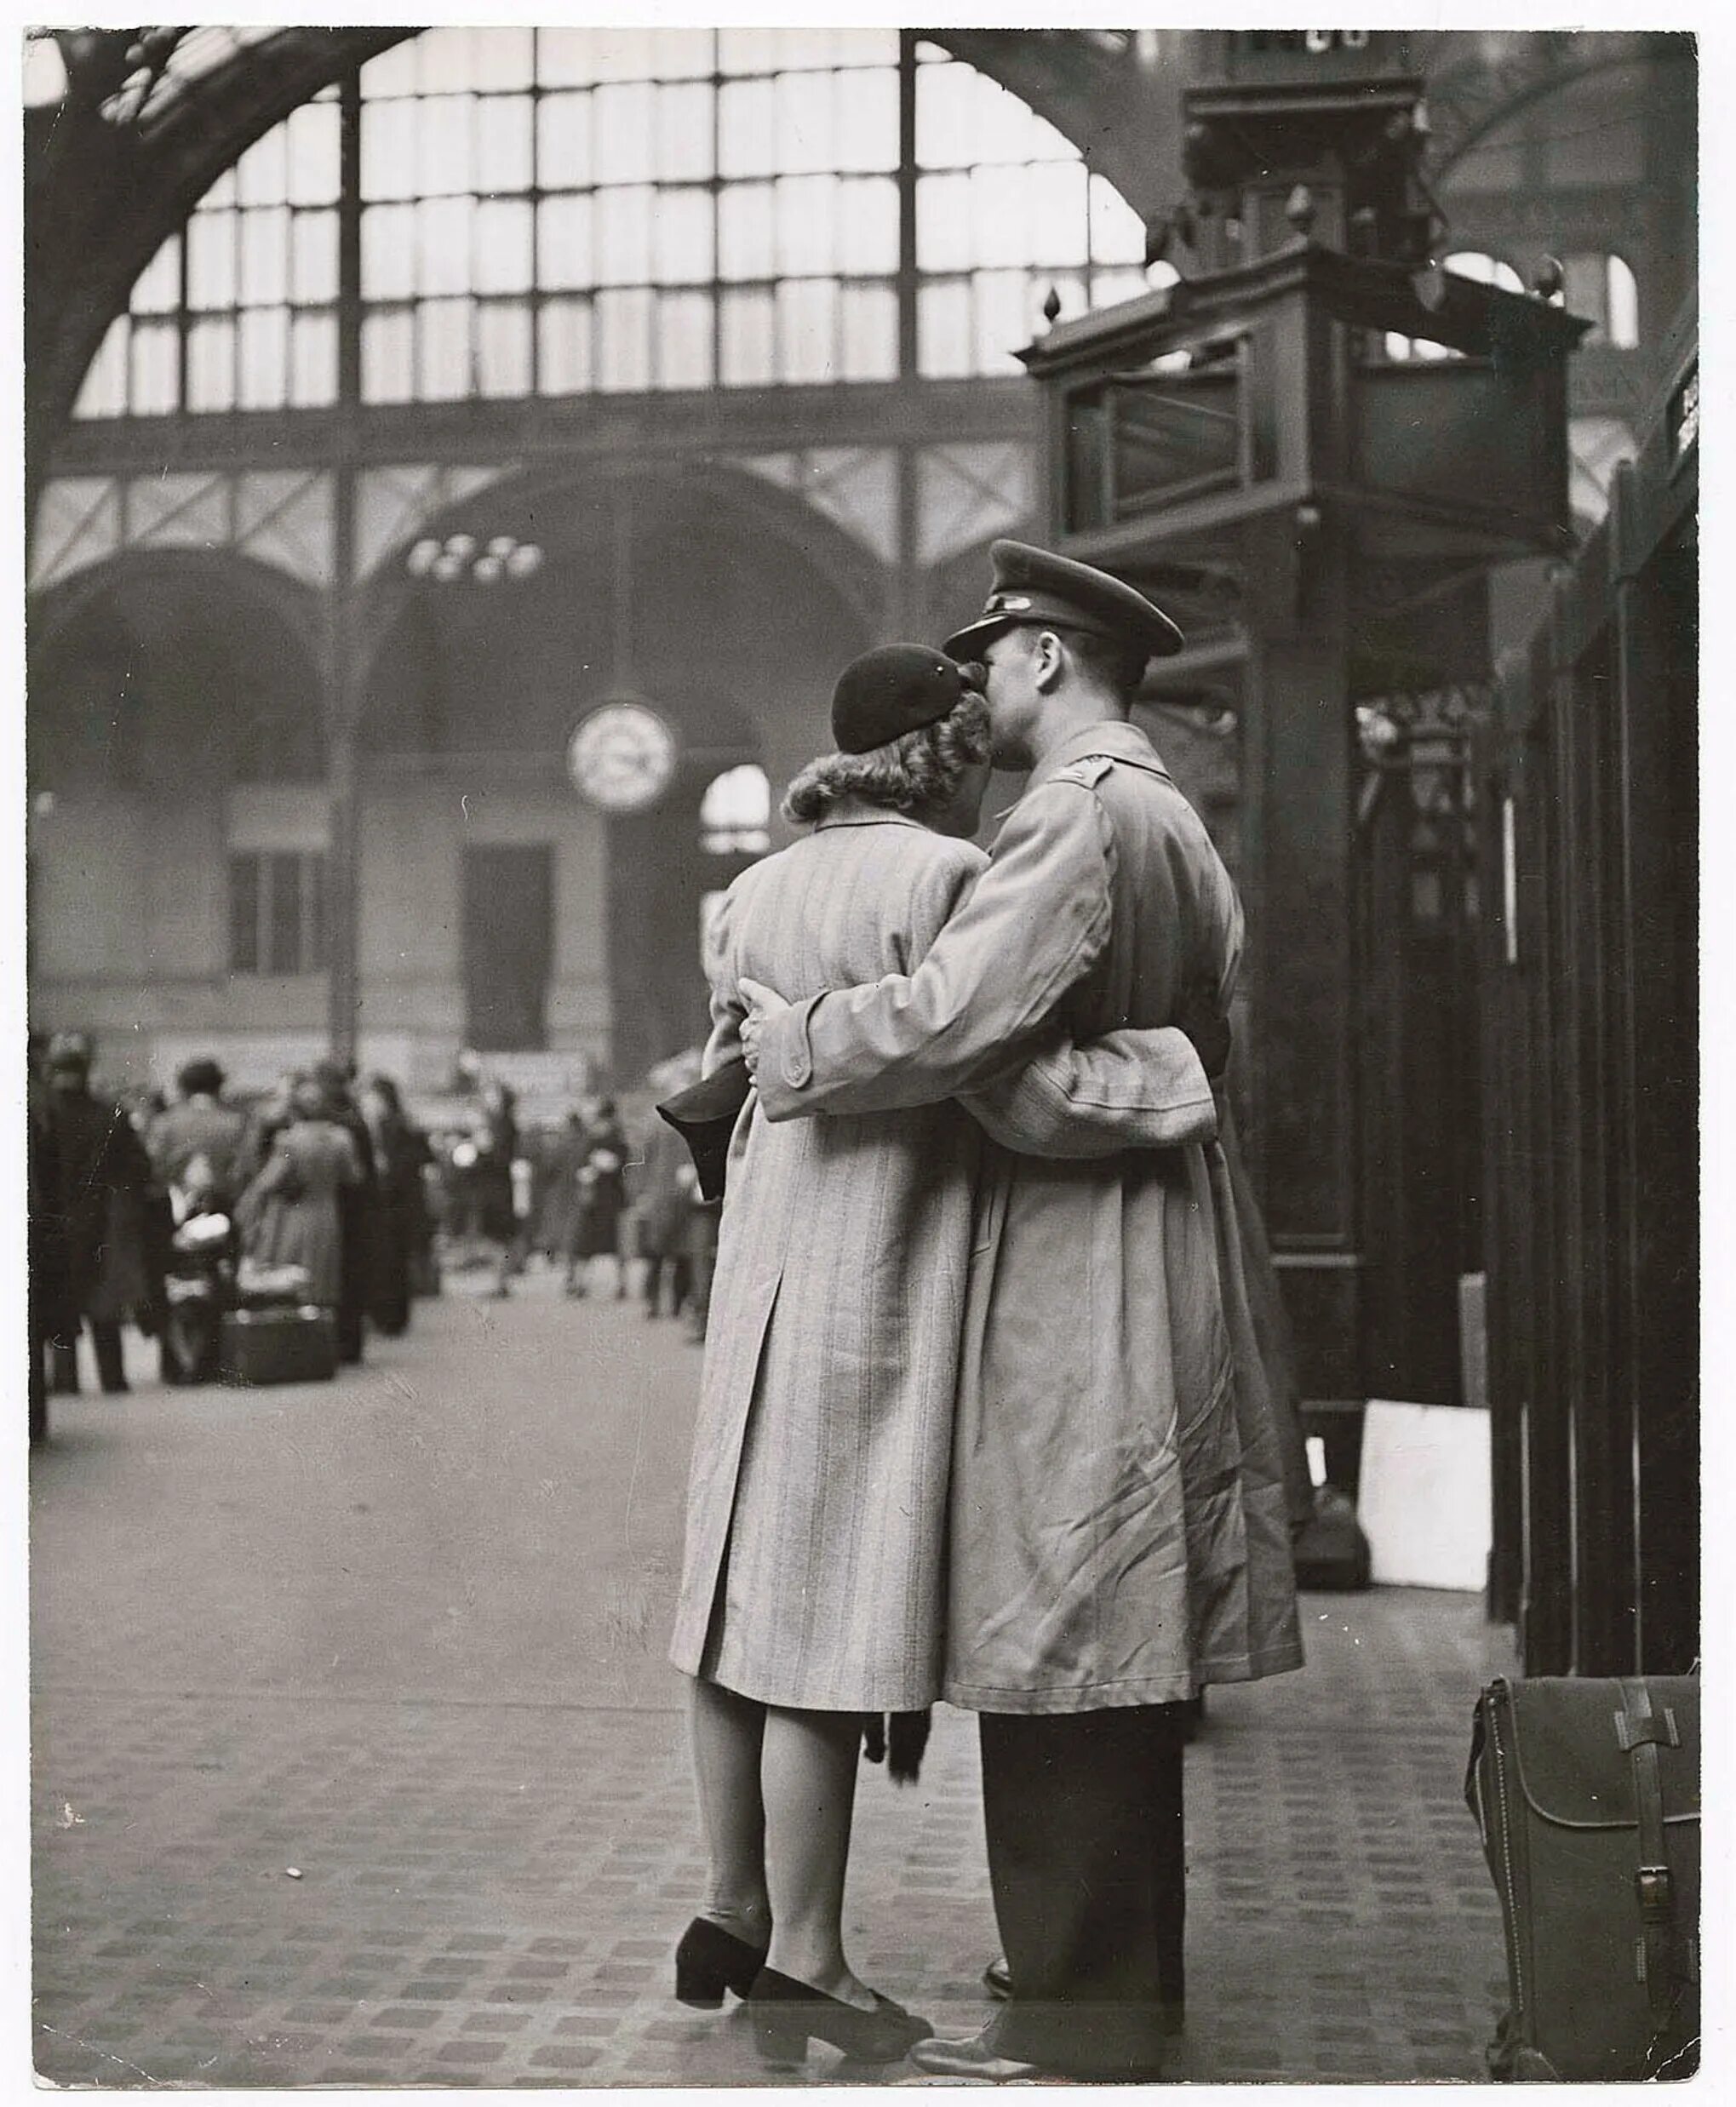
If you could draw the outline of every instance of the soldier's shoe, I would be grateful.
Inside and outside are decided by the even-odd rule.
[[[1011,1997],[1012,1987],[1010,1968],[1005,1956],[999,1956],[984,1969],[982,1980],[989,1995],[997,2000],[1005,2001]],[[1185,2029],[1185,2001],[1178,1995],[1173,1997],[1160,1994],[1160,2007],[1162,2032],[1167,2036],[1179,2035]]]
[[[981,2035],[964,2041],[929,2038],[915,2042],[908,2051],[908,2059],[916,2068],[932,2076],[994,2082],[1045,2082],[1054,2076],[1036,2064],[1000,2054]]]
[[[932,2076],[996,2083],[1045,2083],[1057,2080],[1100,2079],[1105,2081],[1149,2082],[1160,2079],[1160,2070],[1126,2068],[1109,2072],[1088,2072],[1053,2068],[1005,2053],[992,2043],[993,2024],[977,2035],[964,2041],[930,2038],[915,2042],[908,2050],[908,2060],[919,2070]]]

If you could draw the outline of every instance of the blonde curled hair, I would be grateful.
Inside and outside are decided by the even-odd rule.
[[[987,702],[980,694],[967,691],[947,716],[862,754],[830,753],[809,763],[790,783],[781,804],[783,816],[793,823],[811,826],[846,798],[912,814],[945,810],[956,796],[966,769],[989,759],[992,738]]]

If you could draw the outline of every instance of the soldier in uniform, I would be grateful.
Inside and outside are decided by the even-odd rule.
[[[158,1177],[166,1188],[184,1189],[192,1182],[221,1209],[232,1205],[244,1184],[249,1125],[245,1113],[223,1101],[224,1073],[216,1061],[201,1058],[184,1063],[175,1077],[180,1101],[156,1115],[145,1137]]]
[[[101,1388],[106,1394],[124,1394],[129,1388],[123,1362],[122,1323],[128,1315],[149,1308],[154,1300],[144,1242],[144,1202],[150,1174],[149,1159],[128,1115],[112,1101],[94,1096],[88,1085],[92,1060],[89,1042],[82,1033],[66,1033],[51,1042],[46,1061],[47,1114],[59,1184],[49,1198],[49,1218],[64,1270],[52,1338],[54,1388],[74,1395],[79,1388],[77,1343],[83,1322],[89,1320]]]
[[[1282,1460],[1243,1280],[1235,1204],[1216,1142],[1078,1162],[993,1153],[979,1185],[953,1456],[944,1697],[978,1713],[990,1875],[1013,1994],[977,2038],[918,2043],[912,2058],[930,2073],[956,2077],[1135,2079],[1160,2073],[1165,1978],[1178,1995],[1182,1772],[1177,1710],[1208,1684],[1257,1679],[1301,1664]],[[1172,1025],[1202,988],[1227,1011],[1242,947],[1240,905],[1205,829],[1129,712],[1149,657],[1180,648],[1180,633],[1151,602],[1109,575],[1018,543],[1000,541],[987,608],[944,648],[984,664],[997,764],[1031,771],[973,891],[913,973],[788,1005],[764,990],[743,1033],[768,1119],[910,1107],[956,1095],[1006,1068],[1046,1024],[1085,1042],[1120,1028]]]

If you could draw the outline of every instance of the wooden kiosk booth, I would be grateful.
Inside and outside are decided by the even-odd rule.
[[[1240,720],[1240,865],[1251,933],[1240,1077],[1251,1160],[1295,1334],[1303,1397],[1343,1408],[1354,1456],[1355,1409],[1369,1396],[1458,1403],[1458,1280],[1480,1265],[1475,818],[1469,737],[1490,706],[1488,575],[1498,564],[1569,551],[1565,361],[1586,326],[1550,301],[1445,273],[1432,261],[1443,229],[1422,185],[1421,81],[1404,68],[1404,38],[1361,32],[1200,32],[1184,103],[1188,200],[1153,243],[1182,272],[1176,285],[1055,328],[1022,356],[1044,391],[1052,545],[1142,585],[1178,615],[1190,647],[1159,676],[1176,700],[1205,681]]]

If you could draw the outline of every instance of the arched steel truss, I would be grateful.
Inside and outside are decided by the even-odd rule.
[[[139,272],[214,180],[257,139],[350,67],[419,32],[415,26],[328,29],[295,26],[269,31],[190,78],[160,72],[130,111],[123,90],[135,31],[59,31],[69,89],[60,106],[30,112],[26,126],[26,467],[32,495],[90,361]],[[1179,196],[1181,54],[1171,64],[1136,31],[946,29],[924,32],[1021,96],[1067,137],[1143,216],[1159,219]],[[1642,32],[1589,39],[1562,31],[1505,39],[1498,65],[1470,35],[1431,37],[1424,55],[1435,141],[1430,165],[1437,179],[1506,117],[1570,82],[1612,66],[1692,50],[1687,39]]]

